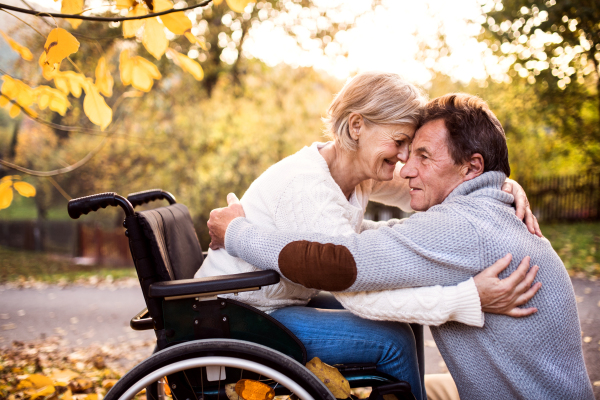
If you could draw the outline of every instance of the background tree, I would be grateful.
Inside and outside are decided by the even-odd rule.
[[[501,58],[512,64],[509,74],[516,79],[526,81],[534,87],[538,100],[532,110],[543,116],[548,129],[554,130],[583,150],[589,159],[588,169],[600,171],[600,78],[600,3],[593,0],[566,0],[556,1],[505,0],[500,1],[489,1],[482,6],[486,17],[486,30],[482,37]]]

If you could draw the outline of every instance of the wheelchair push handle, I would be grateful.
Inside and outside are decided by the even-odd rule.
[[[156,200],[164,199],[168,201],[170,205],[175,204],[176,200],[174,196],[170,193],[159,189],[154,189],[128,194],[127,199],[132,205],[134,207]]]
[[[78,219],[83,214],[87,214],[92,211],[96,211],[101,208],[105,208],[109,206],[120,206],[125,212],[127,216],[133,215],[134,211],[133,207],[127,199],[113,192],[107,192],[74,199],[69,201],[68,206],[68,214],[73,219]]]

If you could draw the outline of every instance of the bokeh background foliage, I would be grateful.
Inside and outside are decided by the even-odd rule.
[[[0,219],[66,219],[66,198],[113,190],[121,194],[158,187],[173,193],[181,202],[189,206],[204,247],[208,240],[205,223],[212,208],[224,206],[227,192],[236,192],[240,197],[252,181],[270,165],[316,140],[323,140],[321,119],[334,95],[347,78],[297,61],[276,63],[262,60],[251,52],[259,37],[251,33],[269,23],[292,41],[284,43],[337,60],[354,57],[342,39],[360,25],[361,18],[398,6],[388,1],[364,1],[350,13],[350,4],[338,1],[276,0],[248,3],[243,12],[235,12],[224,2],[187,12],[199,43],[192,44],[182,35],[169,35],[170,48],[194,58],[203,67],[204,79],[198,80],[177,66],[166,56],[156,60],[141,43],[141,37],[124,40],[119,23],[83,22],[75,32],[65,21],[58,24],[77,36],[82,47],[71,59],[86,76],[93,76],[99,57],[104,56],[115,82],[112,96],[106,102],[114,111],[107,145],[80,169],[50,178],[22,177],[38,189],[35,198],[15,198],[12,207],[0,211]],[[464,80],[442,66],[459,50],[440,25],[436,41],[417,39],[414,60],[428,75],[427,81],[414,79],[431,98],[454,91],[474,93],[486,99],[506,129],[514,178],[518,180],[547,176],[600,172],[600,134],[598,72],[600,43],[597,24],[600,6],[595,1],[542,1],[474,1],[479,14],[464,23],[479,24],[471,38],[494,63],[486,63],[487,73]],[[100,133],[83,129],[93,128],[83,113],[81,99],[70,97],[71,107],[65,115],[39,110],[40,117],[57,124],[83,128],[72,132],[38,123],[22,114],[13,120],[4,109],[0,110],[0,158],[35,170],[51,170],[76,163],[103,139]],[[119,55],[124,48],[155,63],[162,76],[148,93],[115,103],[127,89],[119,78]],[[2,71],[35,84],[44,82],[38,65],[10,55],[12,51],[5,45],[0,48]],[[44,40],[26,25],[14,22],[7,32],[38,55]],[[88,216],[112,227],[121,224],[118,211],[103,211],[103,216]],[[399,51],[396,37],[381,38],[390,42],[388,52]],[[49,31],[38,18],[30,21]],[[0,175],[15,174],[10,169],[1,169]],[[100,39],[91,41],[76,35],[85,35]],[[63,62],[61,68],[68,71],[73,67]],[[349,75],[365,68],[357,65]],[[426,4],[434,11],[435,1]]]

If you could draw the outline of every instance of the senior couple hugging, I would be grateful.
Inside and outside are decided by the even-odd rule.
[[[228,195],[229,207],[212,211],[208,225],[212,240],[208,256],[196,276],[201,277],[271,269],[283,276],[279,284],[240,294],[237,299],[261,309],[288,327],[306,346],[308,358],[318,357],[327,363],[375,363],[378,370],[410,383],[415,399],[427,399],[416,353],[415,332],[408,323],[429,325],[462,400],[503,399],[594,399],[583,358],[574,290],[563,264],[541,232],[521,187],[511,179],[506,138],[501,124],[482,99],[466,94],[448,94],[427,103],[418,90],[395,74],[370,72],[357,75],[344,86],[329,107],[326,122],[331,142],[312,144],[272,166],[253,182],[240,201]],[[369,200],[419,212],[407,219],[375,222],[362,219]],[[306,307],[319,291],[331,291],[338,306]]]

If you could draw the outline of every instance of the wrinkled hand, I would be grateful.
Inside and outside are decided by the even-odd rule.
[[[522,261],[519,266],[511,275],[504,279],[499,279],[498,275],[507,268],[512,259],[512,255],[508,254],[500,259],[474,277],[475,283],[479,293],[482,307],[482,311],[497,314],[502,314],[514,317],[523,317],[528,316],[538,311],[535,307],[523,308],[518,308],[529,301],[541,287],[541,281],[531,286],[540,267],[534,266],[529,270],[530,261],[530,257],[525,257]]]
[[[530,209],[530,205],[524,189],[515,181],[507,178],[502,187],[502,190],[514,196],[516,208],[516,214],[519,219],[523,220],[530,232],[540,237],[543,237],[537,219]]]
[[[207,223],[211,239],[211,243],[209,245],[210,249],[215,250],[225,247],[224,240],[225,242],[225,234],[228,226],[232,220],[238,217],[245,217],[245,213],[239,200],[234,193],[229,193],[227,196],[228,207],[216,209],[211,211],[209,219]]]

